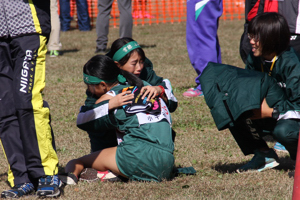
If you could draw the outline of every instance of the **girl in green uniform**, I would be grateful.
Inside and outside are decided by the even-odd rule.
[[[110,51],[107,55],[112,58],[120,69],[131,72],[141,79],[149,83],[151,86],[144,87],[141,92],[147,91],[144,93],[144,97],[149,94],[150,96],[161,95],[166,97],[165,100],[171,113],[177,109],[177,100],[173,94],[171,84],[169,80],[161,77],[157,76],[153,69],[153,65],[151,61],[146,57],[144,52],[142,48],[140,47],[132,51],[128,51],[119,58],[117,52],[122,51],[124,47],[129,43],[135,44],[136,42],[132,38],[128,38],[124,37],[125,38],[120,38],[114,41],[112,44]],[[141,60],[137,61],[137,56],[141,56]]]
[[[282,89],[289,100],[275,108],[270,108],[265,100],[260,109],[253,113],[256,115],[252,118],[267,118],[263,119],[253,120],[253,127],[262,132],[266,130],[270,131],[275,139],[283,145],[284,145],[290,154],[290,157],[295,160],[296,156],[300,123],[300,60],[298,55],[293,48],[289,46],[290,36],[288,25],[284,17],[277,13],[264,13],[255,17],[250,23],[248,28],[250,43],[252,47],[252,51],[248,57],[246,64],[246,69],[264,72],[275,79],[278,84]],[[277,165],[272,165],[277,158],[276,154],[259,136],[259,140],[254,142],[261,144],[257,146],[250,143],[248,146],[255,146],[256,148],[252,150],[254,157],[250,162],[238,169],[239,172],[251,170],[260,168],[262,170],[266,168],[271,168]],[[251,147],[246,146],[246,148],[251,149]]]
[[[104,171],[109,170],[116,174],[126,177],[132,180],[159,181],[166,179],[170,179],[172,175],[174,160],[173,152],[174,148],[171,131],[171,119],[169,111],[163,100],[159,98],[161,109],[158,115],[141,112],[131,115],[126,115],[125,110],[120,106],[130,103],[133,96],[126,92],[118,92],[129,85],[123,83],[126,81],[120,74],[124,75],[130,85],[142,86],[143,82],[135,76],[118,68],[115,64],[113,60],[106,56],[97,55],[88,61],[84,67],[84,81],[88,86],[88,91],[98,98],[102,97],[97,103],[90,106],[83,106],[77,120],[77,126],[86,131],[112,131],[115,135],[115,130],[117,129],[125,134],[123,141],[120,145],[95,152],[77,159],[71,160],[66,166],[65,170],[70,175],[66,177],[61,176],[62,180],[68,183],[67,178],[71,179],[76,182],[76,178],[84,168],[93,168],[100,171]],[[105,94],[111,98],[104,97]],[[125,52],[118,52],[121,54]]]
[[[248,28],[249,36],[252,47],[252,51],[248,57],[245,69],[214,63],[209,63],[200,78],[206,102],[210,108],[218,129],[230,128],[229,129],[244,155],[254,154],[254,157],[245,165],[240,167],[236,172],[257,171],[261,171],[279,166],[278,157],[274,150],[268,146],[266,142],[262,137],[268,134],[272,135],[274,139],[284,145],[289,152],[292,159],[296,159],[297,148],[300,125],[300,59],[293,48],[289,47],[290,35],[289,29],[286,21],[283,16],[277,13],[264,13],[252,19]]]
[[[149,83],[150,85],[143,87],[141,91],[144,95],[143,96],[144,98],[147,94],[150,99],[158,95],[163,98],[170,112],[174,112],[178,106],[177,100],[173,93],[171,84],[169,80],[161,77],[157,76],[153,68],[152,62],[147,58],[145,56],[143,49],[139,46],[137,42],[130,38],[120,38],[112,43],[110,52],[106,55],[113,59],[117,66],[121,69],[132,73],[141,79]],[[91,152],[100,150],[117,145],[120,138],[108,131],[97,130],[97,132],[87,131],[89,135],[91,146]],[[87,106],[91,106],[96,103],[98,97],[87,91],[87,98],[85,104]],[[173,141],[175,137],[175,133],[172,129]],[[123,52],[123,54],[119,54],[116,52]],[[132,47],[138,47],[133,49]]]

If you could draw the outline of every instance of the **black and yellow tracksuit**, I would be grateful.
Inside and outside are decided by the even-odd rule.
[[[45,86],[45,59],[47,50],[46,45],[51,28],[50,19],[50,1],[46,0],[41,1],[35,0],[0,0],[0,106],[0,137],[4,152],[9,164],[8,180],[12,186],[22,183],[28,182],[32,182],[44,175],[55,175],[58,171],[58,160],[55,148],[54,139],[50,123],[50,115],[48,103],[42,100],[42,92]]]

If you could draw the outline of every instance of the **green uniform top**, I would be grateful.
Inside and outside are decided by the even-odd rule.
[[[139,113],[130,116],[126,116],[125,111],[121,108],[117,109],[113,111],[108,111],[108,101],[104,101],[98,104],[90,106],[82,106],[79,114],[77,120],[77,126],[83,130],[87,131],[96,132],[101,132],[114,131],[116,127],[121,131],[125,133],[124,142],[133,138],[155,145],[169,152],[173,152],[174,148],[172,139],[171,126],[171,119],[169,111],[164,102],[160,99],[161,105],[161,114],[156,116],[154,115],[143,113]],[[124,88],[129,86],[127,85],[119,85],[112,88],[111,92],[113,96],[117,94],[120,89]]]
[[[276,79],[278,84],[284,91],[288,99],[287,105],[285,104],[279,105],[279,109],[280,113],[279,119],[300,119],[300,111],[299,113],[300,107],[300,57],[292,47],[291,47],[285,51],[280,55],[278,55],[277,59],[271,72],[270,68],[273,62],[262,61],[261,57],[255,57],[252,52],[250,54],[247,59],[246,66],[245,68],[250,70],[263,71],[267,73],[272,77]]]
[[[154,70],[153,69],[153,65],[151,61],[147,58],[146,59],[144,63],[144,67],[139,77],[142,80],[148,83],[147,85],[156,86],[160,85],[164,87],[165,89],[165,93],[167,97],[168,101],[167,105],[170,112],[174,112],[176,110],[178,103],[176,98],[173,93],[172,87],[170,82],[168,79],[164,79],[161,77],[157,76]],[[86,94],[87,94],[87,98],[85,102],[86,105],[90,105],[95,103],[97,99],[94,98],[92,94],[87,91]]]
[[[147,58],[146,59],[144,63],[144,67],[141,73],[139,78],[149,83],[150,85],[155,86],[162,85],[165,89],[165,93],[167,97],[168,101],[167,106],[170,112],[174,112],[177,108],[178,104],[177,100],[173,93],[171,84],[169,80],[168,79],[164,79],[161,77],[157,76],[154,70],[153,69],[153,65],[151,61]],[[115,130],[106,130],[108,131],[97,130],[96,132],[88,131],[89,136],[90,138],[91,146],[91,150],[92,152],[117,145],[117,140],[115,132]],[[86,91],[87,97],[85,102],[85,106],[92,107],[97,107],[99,106],[94,104],[97,100],[97,98],[93,96],[90,92]]]

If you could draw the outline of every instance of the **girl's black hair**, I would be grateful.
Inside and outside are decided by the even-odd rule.
[[[248,28],[248,33],[258,40],[260,45],[262,48],[262,56],[269,55],[275,52],[277,56],[278,55],[287,49],[289,45],[290,39],[290,33],[287,21],[281,14],[273,12],[266,12],[268,13],[263,13],[256,16],[250,21]]]
[[[127,37],[123,37],[118,39],[113,42],[109,53],[106,55],[109,56],[111,58],[113,58],[114,54],[122,47],[126,44],[132,41],[135,41],[131,38]],[[137,52],[141,57],[142,60],[145,61],[145,54],[142,48],[137,48],[130,52],[126,55],[120,60],[118,62],[121,66],[125,65],[129,59],[131,55],[133,52]]]
[[[120,69],[110,57],[103,55],[95,55],[84,65],[83,69],[83,73],[87,74],[88,75],[97,77],[103,80],[112,80],[118,77],[119,74],[122,74],[126,79],[129,85],[138,86],[140,89],[143,85],[143,83],[138,77],[131,73]],[[111,85],[115,83],[107,83],[107,84]]]

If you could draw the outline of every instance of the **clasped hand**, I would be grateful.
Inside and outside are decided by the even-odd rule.
[[[253,117],[252,115],[251,119],[256,119],[267,118],[272,117],[273,108],[270,108],[266,101],[265,97],[261,104],[261,107],[259,109],[255,109],[251,110],[253,111]]]

